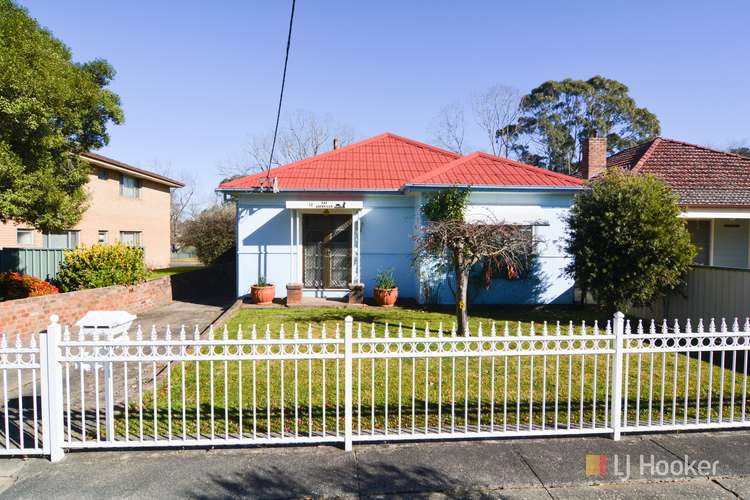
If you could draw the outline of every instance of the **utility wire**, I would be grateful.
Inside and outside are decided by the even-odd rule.
[[[282,80],[279,100],[278,104],[276,120],[273,137],[270,155],[266,175],[265,181],[266,186],[270,180],[270,171],[273,160],[279,125],[283,99],[286,77],[289,55],[294,15],[296,0],[292,0],[292,4],[291,11],[288,34],[285,57]]]

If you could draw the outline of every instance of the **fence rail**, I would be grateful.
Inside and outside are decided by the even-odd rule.
[[[26,275],[30,275],[43,280],[49,280],[56,277],[64,258],[64,249],[30,248],[0,248],[0,272],[19,272]]]
[[[334,328],[255,329],[216,332],[211,328],[206,338],[185,329],[142,332],[140,328],[116,339],[108,332],[72,332],[53,317],[48,331],[24,344],[0,342],[0,369],[4,400],[0,441],[0,454],[45,454],[60,460],[64,449],[207,446],[276,443],[342,443],[347,450],[356,442],[525,436],[608,434],[619,440],[621,433],[750,426],[747,409],[748,352],[750,348],[750,321],[691,325],[630,323],[620,312],[607,324],[486,324],[464,337],[452,329],[354,324],[350,316]]]

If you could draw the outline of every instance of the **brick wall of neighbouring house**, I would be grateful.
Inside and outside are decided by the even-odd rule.
[[[172,290],[171,277],[163,277],[131,286],[120,285],[37,297],[0,302],[0,332],[11,336],[9,342],[14,341],[16,335],[26,336],[34,332],[45,330],[51,314],[58,314],[61,324],[71,326],[87,312],[91,310],[125,310],[135,314],[172,302]]]

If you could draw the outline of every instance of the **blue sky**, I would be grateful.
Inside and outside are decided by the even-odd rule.
[[[499,82],[526,91],[548,79],[585,78],[598,74],[627,83],[635,100],[659,116],[664,136],[723,148],[735,143],[750,144],[750,35],[750,1],[585,1],[573,2],[344,1],[298,0],[284,107],[288,110],[300,109],[329,115],[352,128],[360,138],[390,131],[429,142],[431,121],[441,107]],[[119,72],[111,88],[121,96],[127,122],[111,130],[111,144],[99,152],[144,168],[170,169],[175,176],[187,171],[199,179],[204,198],[220,180],[219,166],[250,161],[246,151],[251,137],[273,129],[291,1],[159,1],[20,0],[35,18],[71,47],[76,61],[105,57]],[[468,143],[481,144],[482,138],[469,136]]]

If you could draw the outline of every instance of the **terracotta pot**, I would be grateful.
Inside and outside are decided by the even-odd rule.
[[[273,302],[275,295],[275,286],[271,284],[264,286],[257,286],[255,285],[251,286],[251,299],[252,303],[261,305],[270,304]]]
[[[376,304],[383,307],[392,307],[395,303],[398,296],[398,288],[386,289],[379,288],[375,287],[374,290],[374,296]]]

